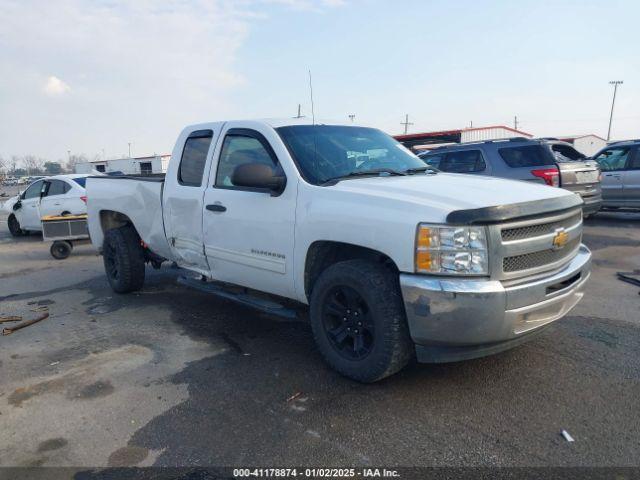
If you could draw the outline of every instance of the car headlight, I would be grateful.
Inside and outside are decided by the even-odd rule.
[[[415,258],[415,270],[419,273],[442,274],[478,275],[488,275],[488,252],[486,231],[484,227],[450,227],[419,224],[417,231]]]

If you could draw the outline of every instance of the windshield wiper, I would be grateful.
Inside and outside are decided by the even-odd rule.
[[[386,174],[389,176],[404,176],[408,174],[407,173],[393,169],[383,168],[380,169],[374,169],[370,170],[360,171],[351,172],[347,174],[341,176],[330,178],[326,180],[319,185],[324,186],[329,186],[334,185],[340,181],[345,179],[361,177],[366,176],[381,176],[381,174]]]
[[[436,173],[439,171],[435,168],[430,166],[425,166],[423,167],[417,167],[411,168],[404,170],[404,173],[410,175],[423,172],[430,171],[434,173]]]

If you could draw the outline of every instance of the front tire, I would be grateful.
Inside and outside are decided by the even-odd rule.
[[[23,230],[22,230],[18,220],[17,219],[14,214],[11,214],[8,218],[8,227],[10,232],[13,237],[20,237],[25,235],[27,233]]]
[[[321,353],[328,364],[340,373],[354,380],[365,383],[374,382],[398,372],[410,362],[415,354],[407,324],[397,274],[381,265],[366,260],[351,260],[332,265],[321,274],[314,286],[311,296],[310,318],[315,340]]]
[[[110,285],[116,293],[127,293],[139,290],[143,285],[145,277],[145,268],[144,253],[138,234],[132,226],[128,225],[116,229],[108,230],[105,235],[103,245],[103,258],[106,274]]]

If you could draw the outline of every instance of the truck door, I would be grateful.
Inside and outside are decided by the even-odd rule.
[[[163,213],[167,238],[176,263],[181,266],[208,275],[209,269],[204,253],[202,224],[203,196],[207,181],[207,173],[209,169],[212,146],[219,132],[211,128],[182,133],[176,144],[165,180],[163,199]]]
[[[256,124],[255,129],[239,128],[227,128],[214,154],[214,161],[204,199],[205,208],[203,222],[205,249],[212,278],[283,296],[295,296],[292,271],[293,265],[294,231],[297,188],[293,175],[289,175],[289,182],[280,194],[234,186],[232,179],[234,169],[240,165],[251,163],[265,164],[286,176],[286,170],[282,167],[292,167],[289,163],[282,165],[276,151],[282,157],[286,153],[275,132]]]

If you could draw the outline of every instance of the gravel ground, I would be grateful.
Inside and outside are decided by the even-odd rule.
[[[600,214],[586,223],[585,242],[594,252],[594,270],[584,300],[564,319],[527,344],[492,357],[444,365],[417,365],[372,386],[349,381],[326,367],[315,348],[309,326],[302,322],[286,322],[175,284],[178,271],[168,267],[148,272],[146,288],[137,294],[118,296],[108,288],[100,259],[90,245],[79,245],[66,261],[55,261],[38,235],[12,240],[6,226],[6,214],[0,214],[0,313],[34,317],[47,307],[51,317],[0,340],[0,466],[146,466],[272,465],[359,466],[640,466],[640,347],[639,288],[616,280],[615,271],[640,269],[640,214]],[[559,435],[564,428],[576,439],[570,444]]]

